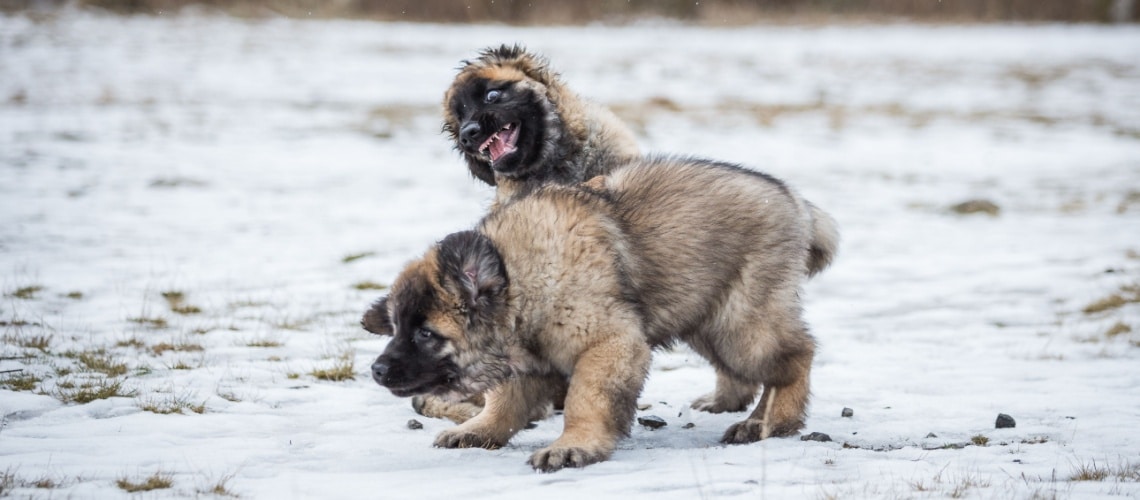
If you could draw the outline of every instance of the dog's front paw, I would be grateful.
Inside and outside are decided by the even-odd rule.
[[[566,467],[581,467],[606,460],[610,454],[607,450],[590,450],[580,447],[564,447],[550,446],[534,453],[527,462],[535,469],[544,472],[553,472]]]
[[[734,424],[728,428],[721,439],[723,444],[747,444],[771,437],[783,437],[792,435],[799,431],[803,426],[802,422],[787,422],[766,426],[763,420],[750,418]]]
[[[488,449],[497,449],[502,447],[505,443],[477,432],[456,428],[443,431],[436,438],[433,445],[440,448],[472,448],[476,447]]]
[[[439,396],[429,395],[417,395],[412,398],[412,407],[415,412],[426,417],[435,418],[444,418],[459,424],[466,422],[480,413],[483,408],[468,401],[451,401]]]

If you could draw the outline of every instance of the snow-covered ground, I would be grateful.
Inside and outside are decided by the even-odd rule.
[[[125,18],[70,12],[45,19],[0,14],[0,414],[0,493],[57,499],[128,496],[116,481],[171,480],[146,496],[239,495],[246,498],[712,498],[1111,497],[1140,495],[1140,62],[1140,28],[1090,26],[889,26],[697,28],[655,23],[630,27],[528,28],[234,19],[199,15]],[[721,446],[717,438],[739,416],[689,412],[686,405],[713,386],[712,369],[686,349],[659,353],[641,401],[670,425],[655,431],[638,425],[609,462],[548,475],[532,472],[524,460],[559,434],[562,418],[555,415],[496,451],[433,449],[432,437],[451,423],[424,418],[370,380],[367,367],[387,342],[361,331],[358,317],[382,290],[357,290],[363,282],[389,283],[401,266],[443,235],[473,225],[490,202],[491,190],[471,179],[439,131],[438,102],[460,60],[500,42],[520,42],[547,55],[577,91],[614,107],[637,131],[645,149],[740,161],[785,179],[838,219],[844,236],[838,261],[806,289],[807,315],[819,342],[808,431],[828,433],[832,442],[775,439],[747,446]],[[956,214],[950,206],[971,199],[990,200],[1001,209],[997,216]],[[354,380],[324,380],[319,371],[350,365]],[[1116,294],[1124,305],[1086,312],[1085,307]],[[120,396],[64,404],[101,388]],[[999,412],[1016,418],[1016,428],[994,429]]]

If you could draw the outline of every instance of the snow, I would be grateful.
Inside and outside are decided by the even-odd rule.
[[[1083,307],[1140,280],[1140,30],[1132,26],[762,26],[715,29],[656,23],[622,27],[530,28],[271,19],[243,20],[207,15],[118,17],[68,10],[46,19],[0,13],[0,334],[0,368],[42,377],[34,391],[0,390],[0,471],[21,480],[3,493],[84,498],[128,496],[114,481],[165,472],[174,486],[148,496],[206,496],[217,483],[245,498],[561,498],[646,496],[655,498],[1074,497],[1140,496],[1140,303],[1087,315]],[[353,289],[362,281],[389,283],[403,265],[445,234],[473,225],[490,203],[492,191],[471,178],[439,130],[439,101],[459,62],[488,45],[519,42],[548,56],[575,90],[620,110],[648,151],[694,154],[749,164],[786,180],[839,220],[843,238],[837,262],[805,289],[806,312],[820,345],[812,376],[813,401],[805,432],[827,432],[829,444],[788,438],[729,448],[716,443],[725,428],[743,416],[689,412],[688,402],[711,389],[714,377],[704,360],[684,349],[658,353],[641,401],[670,424],[656,432],[637,425],[609,462],[547,475],[531,471],[525,459],[559,435],[561,416],[546,419],[499,451],[433,449],[432,436],[453,424],[420,416],[369,379],[366,369],[387,341],[361,331],[358,317],[382,291]],[[101,349],[130,368],[120,379],[130,396],[66,405],[53,396],[64,382],[86,380],[73,353]],[[971,198],[991,199],[1002,208],[998,217],[953,215],[947,207]],[[355,381],[318,380],[310,371],[332,367],[342,355],[354,362]],[[181,401],[205,406],[203,413],[155,414],[142,406]],[[161,293],[180,290],[200,314],[175,315]],[[1098,481],[1070,481],[1077,469],[1091,465],[1125,473]],[[36,335],[49,337],[48,355],[20,343]],[[1014,416],[1016,429],[993,429],[998,412]],[[60,483],[52,490],[26,484],[43,476]],[[153,352],[162,342],[203,349]],[[138,323],[139,318],[165,318],[164,329]],[[44,287],[28,299],[15,292],[30,285]],[[1133,331],[1106,336],[1116,322]]]

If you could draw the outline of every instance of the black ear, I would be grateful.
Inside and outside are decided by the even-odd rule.
[[[439,265],[445,281],[450,281],[468,309],[472,313],[483,313],[499,299],[507,289],[508,279],[506,269],[501,256],[490,239],[476,231],[464,231],[449,235],[439,243]]]
[[[361,323],[362,327],[367,331],[374,334],[390,336],[394,335],[388,310],[388,296],[384,296],[377,300],[363,316]]]

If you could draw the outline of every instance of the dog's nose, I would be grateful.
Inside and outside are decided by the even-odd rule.
[[[389,369],[389,364],[383,361],[378,360],[372,364],[372,375],[375,381],[380,382],[383,377],[385,376]]]
[[[481,133],[481,128],[477,122],[472,121],[463,125],[460,130],[459,138],[462,145],[466,147],[470,147],[473,146],[477,136]]]

